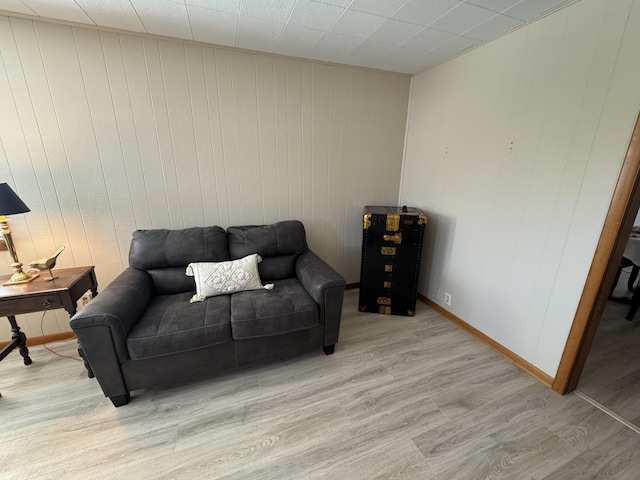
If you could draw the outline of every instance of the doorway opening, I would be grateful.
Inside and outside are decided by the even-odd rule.
[[[576,313],[552,387],[555,392],[562,394],[572,392],[576,388],[593,342],[617,272],[624,249],[640,205],[640,114],[636,122],[595,253]]]
[[[625,249],[618,282],[615,282],[601,318],[596,334],[575,392],[579,396],[640,435],[640,357],[637,352],[640,341],[640,324],[636,309],[640,288],[636,288],[638,267],[634,265],[640,265],[640,239],[633,231]],[[634,227],[639,224],[640,218],[637,218]],[[631,303],[634,294],[637,302]]]

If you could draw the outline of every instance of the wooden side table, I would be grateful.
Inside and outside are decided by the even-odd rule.
[[[91,291],[94,298],[97,294],[97,281],[93,266],[64,269],[53,269],[54,277],[59,277],[52,281],[45,281],[45,276],[41,275],[29,283],[14,285],[0,285],[0,316],[6,316],[11,324],[12,333],[12,340],[0,353],[0,361],[6,357],[11,351],[17,347],[24,360],[24,365],[32,364],[26,344],[26,336],[20,329],[14,315],[64,308],[71,318],[77,311],[77,302],[87,290]],[[83,359],[89,377],[93,377],[93,373],[79,345],[78,353]],[[0,279],[0,284],[7,282],[12,275],[2,275]]]

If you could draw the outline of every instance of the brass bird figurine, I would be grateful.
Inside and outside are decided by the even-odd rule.
[[[48,257],[43,257],[34,261],[30,262],[29,267],[41,270],[48,270],[50,276],[44,279],[46,281],[52,281],[58,277],[54,277],[51,270],[55,267],[57,258],[60,254],[66,247],[62,246],[52,255]]]

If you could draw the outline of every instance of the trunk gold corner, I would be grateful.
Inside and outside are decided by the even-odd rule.
[[[368,229],[371,225],[371,218],[372,214],[370,213],[366,213],[363,217],[363,228],[364,230]]]

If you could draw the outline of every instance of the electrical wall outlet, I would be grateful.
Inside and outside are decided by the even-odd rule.
[[[444,297],[444,303],[449,306],[451,305],[452,297],[450,293],[445,292]]]

